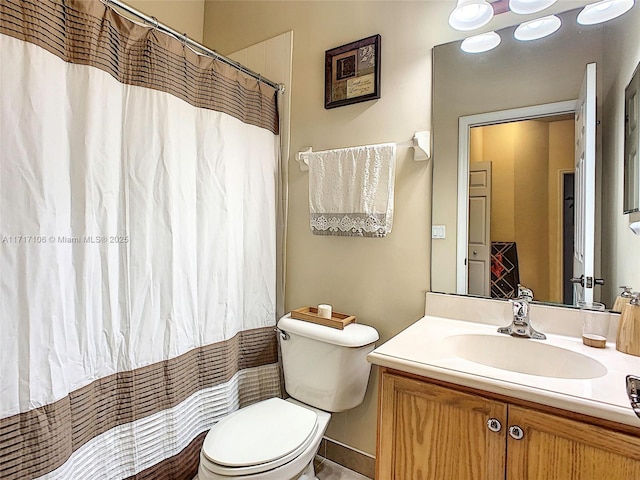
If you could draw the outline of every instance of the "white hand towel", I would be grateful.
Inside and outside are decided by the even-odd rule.
[[[312,232],[317,235],[327,235],[373,237],[383,237],[391,232],[393,219],[396,144],[384,144],[340,149],[311,153],[309,157],[309,190],[310,224]]]

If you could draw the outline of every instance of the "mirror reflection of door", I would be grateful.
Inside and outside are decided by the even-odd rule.
[[[490,264],[491,250],[490,219],[491,215],[491,185],[492,173],[490,160],[470,163],[469,176],[469,218],[468,241],[468,293],[473,295],[490,296],[491,290],[490,285],[491,277]]]
[[[563,265],[572,265],[573,252],[562,247],[573,239],[565,239],[566,223],[572,224],[572,219],[566,219],[567,214],[573,215],[572,209],[565,210],[565,197],[573,198],[573,192],[566,191],[565,176],[574,170],[574,115],[568,114],[471,128],[469,149],[470,171],[469,186],[473,185],[472,176],[479,165],[491,159],[491,193],[489,222],[490,242],[495,249],[490,264],[492,289],[497,289],[490,296],[502,296],[516,286],[509,283],[522,283],[533,290],[536,300],[563,304],[567,287],[563,278],[570,278],[573,272]],[[469,293],[477,293],[472,290],[473,278],[479,275],[472,272],[473,249],[472,240],[472,225],[480,223],[473,220],[475,216],[470,189],[469,222]],[[511,276],[500,273],[516,273]]]
[[[596,152],[596,63],[586,65],[585,74],[576,106],[575,113],[575,193],[576,204],[573,276],[574,290],[574,303],[579,301],[592,302],[594,298],[595,264],[595,189],[596,181],[595,174]]]

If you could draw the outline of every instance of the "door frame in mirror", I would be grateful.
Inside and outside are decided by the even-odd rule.
[[[458,149],[458,181],[456,259],[456,294],[467,294],[468,274],[467,270],[468,242],[468,201],[470,128],[475,127],[533,119],[562,114],[574,114],[577,100],[557,102],[465,116],[459,118]]]
[[[640,199],[638,198],[640,189],[640,181],[639,177],[640,165],[640,157],[637,150],[640,143],[638,119],[640,110],[640,63],[636,67],[629,83],[625,89],[625,102],[624,113],[625,117],[624,150],[623,195],[623,213],[628,214],[640,212]],[[631,114],[636,122],[633,133],[634,138],[630,138],[631,134],[630,127],[626,124],[631,121]],[[635,158],[631,159],[629,154],[632,146],[636,147]],[[629,98],[633,92],[633,99]],[[634,102],[630,108],[630,101]],[[630,113],[631,108],[634,110]],[[635,145],[631,144],[635,141]]]

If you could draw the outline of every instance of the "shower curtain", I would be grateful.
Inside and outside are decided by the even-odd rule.
[[[276,91],[219,61],[193,53],[182,41],[125,19],[97,0],[1,0],[0,13],[0,479],[42,478],[72,480],[126,479],[192,479],[205,433],[220,417],[248,403],[281,394],[275,337],[278,146]]]

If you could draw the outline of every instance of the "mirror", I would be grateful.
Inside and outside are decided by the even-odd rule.
[[[640,110],[640,63],[635,71],[631,81],[625,90],[625,123],[624,160],[625,164],[624,171],[624,213],[640,212],[640,157],[638,153],[640,141],[640,124],[639,120]]]
[[[433,198],[432,226],[445,226],[445,239],[432,239],[431,291],[450,293],[466,293],[469,286],[458,277],[458,252],[468,250],[468,236],[458,236],[457,220],[468,208],[468,192],[459,187],[459,126],[461,118],[534,106],[574,102],[578,97],[586,65],[594,62],[597,66],[597,120],[595,211],[595,277],[605,278],[605,287],[594,286],[594,298],[611,306],[620,285],[628,283],[640,290],[640,274],[634,272],[635,278],[623,277],[615,263],[624,263],[624,255],[634,252],[617,251],[609,232],[615,219],[607,213],[617,208],[616,214],[621,217],[623,208],[623,169],[624,91],[640,58],[640,9],[637,5],[623,16],[603,24],[591,26],[578,26],[576,19],[579,9],[559,14],[563,26],[551,36],[533,42],[520,42],[513,38],[514,26],[498,31],[503,43],[491,51],[480,54],[467,54],[460,50],[460,41],[437,46],[433,50]],[[559,227],[556,233],[530,231],[528,240],[535,243],[536,235],[544,235],[556,251],[561,250]],[[561,292],[555,290],[542,300],[560,303],[570,303]],[[519,280],[526,286],[531,274],[520,265]],[[602,262],[601,255],[602,250],[615,253],[615,259]],[[561,183],[555,171],[546,181],[554,185]],[[563,282],[544,279],[549,290]],[[538,263],[550,263],[546,257],[532,260]],[[496,238],[491,241],[510,242],[510,238]],[[534,182],[525,173],[524,182]],[[458,202],[459,190],[465,202]],[[522,217],[527,215],[515,211],[513,215]],[[516,151],[523,151],[525,147],[515,146]],[[462,270],[469,268],[462,263]]]

